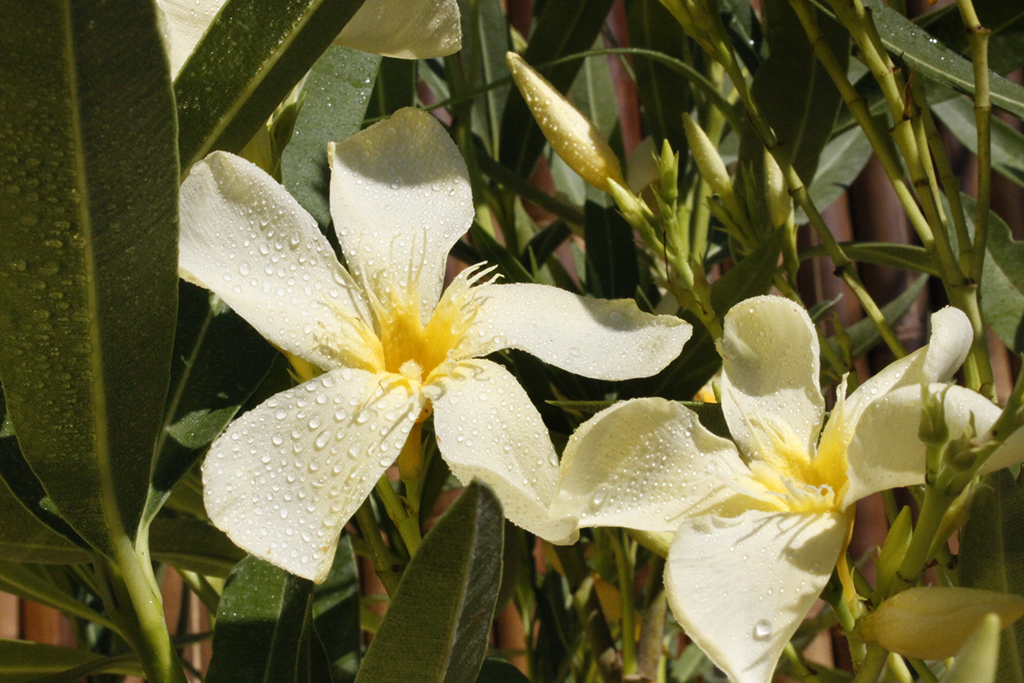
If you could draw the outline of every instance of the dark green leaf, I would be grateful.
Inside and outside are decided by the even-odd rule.
[[[107,657],[83,650],[55,646],[26,641],[0,639],[0,679],[6,683],[28,683],[36,681],[45,676],[51,676],[74,670],[74,674],[66,680],[70,683],[92,673],[108,673],[142,678],[146,675],[141,665],[133,656]]]
[[[297,683],[308,680],[309,666],[308,633],[310,629],[309,609],[313,586],[312,582],[295,576],[266,562],[250,556],[240,562],[229,577],[219,603],[213,642],[213,654],[206,679],[207,683]]]
[[[175,80],[174,87],[178,107],[180,156],[184,170],[216,148],[238,153],[266,121],[277,106],[310,69],[362,4],[363,0],[287,0],[271,3],[260,0],[232,0],[226,3],[199,43]]]
[[[926,32],[879,0],[863,0],[866,7],[870,9],[882,41],[886,48],[905,64],[910,70],[942,83],[964,94],[973,95],[973,68],[970,62],[934,39]],[[1024,119],[1024,88],[996,74],[990,74],[991,104]]]
[[[87,551],[45,525],[27,509],[2,480],[0,480],[0,518],[3,522],[0,526],[0,557],[12,562],[27,562],[64,564],[88,562],[91,558]]]
[[[165,53],[153,3],[128,0],[52,0],[36,3],[4,3],[0,8],[0,114],[3,149],[0,201],[4,256],[0,268],[0,372],[21,450],[61,514],[84,538],[107,554],[114,555],[112,534],[134,535],[145,502],[155,438],[159,433],[169,374],[177,290],[177,163],[173,101]]]
[[[155,560],[168,563],[176,567],[209,576],[227,577],[235,565],[245,557],[245,553],[232,543],[222,531],[204,521],[185,518],[157,517],[153,522],[150,533],[150,551]]]
[[[379,630],[371,643],[356,680],[360,683],[405,683],[412,681],[427,683],[459,683],[476,680],[485,654],[501,575],[503,520],[500,504],[490,489],[477,481],[466,488],[454,505],[439,519],[408,566]]]
[[[476,683],[530,683],[530,680],[512,664],[504,660],[492,657],[486,657],[484,661],[479,674],[476,679]]]
[[[827,143],[821,153],[816,173],[808,188],[809,193],[815,206],[821,211],[827,208],[846,191],[863,169],[873,153],[870,142],[859,127],[854,127],[834,137]],[[797,207],[796,224],[801,224],[807,221],[802,209]]]
[[[354,680],[359,665],[361,640],[360,623],[360,588],[357,564],[350,537],[344,534],[339,543],[332,567],[325,581],[314,588],[312,611],[315,629],[320,638],[332,667],[334,683],[344,683]]]
[[[877,328],[870,319],[865,318],[845,328],[851,342],[851,355],[854,360],[865,355],[882,340]],[[894,325],[910,308],[926,285],[928,279],[927,275],[922,275],[903,293],[881,308],[882,315],[890,325]]]
[[[400,108],[414,105],[416,98],[417,74],[417,62],[409,60],[385,57],[381,60],[378,72],[366,110],[366,118],[373,119],[389,116]]]
[[[590,293],[600,298],[613,299],[634,297],[639,281],[639,272],[636,249],[632,228],[615,207],[603,208],[592,202],[587,202],[585,209],[584,239],[586,244],[587,270],[587,284]]]
[[[48,574],[35,565],[0,561],[0,590],[56,609],[68,614],[108,626],[114,628],[108,620],[79,600],[78,596],[72,594],[51,580]]]
[[[470,228],[469,233],[481,255],[490,263],[498,265],[498,271],[506,282],[533,282],[533,278],[514,254],[507,249],[475,221]]]
[[[770,56],[755,73],[751,90],[764,115],[774,130],[780,143],[788,150],[795,170],[808,186],[815,175],[820,155],[829,138],[841,103],[841,96],[825,69],[815,57],[805,32],[788,0],[769,0],[764,3]],[[850,38],[848,32],[817,9],[818,24],[829,45],[844,67],[848,58]],[[759,175],[763,160],[763,145],[749,126],[741,138],[740,166],[752,165]]]
[[[693,107],[693,100],[689,83],[682,76],[665,65],[653,60],[641,58],[633,61],[638,90],[646,121],[656,142],[656,148],[660,154],[662,141],[667,139],[674,151],[679,153],[682,159],[687,158],[688,146],[682,122],[682,113],[690,111]],[[631,46],[656,50],[682,61],[687,61],[686,49],[688,41],[680,25],[658,0],[636,0],[627,4]]]
[[[198,460],[212,441],[217,437],[264,378],[278,352],[250,326],[208,290],[182,282],[179,289],[180,301],[172,369],[171,387],[165,410],[165,427],[158,443],[147,510],[147,520],[156,514],[177,482]]]
[[[711,300],[718,317],[722,319],[731,307],[747,298],[767,293],[778,270],[778,257],[780,253],[783,236],[781,230],[776,230],[741,261],[712,284]]]
[[[523,57],[528,63],[535,66],[574,53],[589,49],[597,38],[613,0],[559,0],[547,3],[536,24]],[[529,176],[545,144],[545,140],[520,93],[513,88],[510,93],[502,116],[499,149],[501,163],[523,177]],[[581,61],[573,60],[541,71],[542,75],[560,92],[566,92],[574,81],[582,65]]]
[[[480,1],[460,0],[462,14],[463,46],[461,52],[467,87],[474,90],[510,76],[504,55],[512,48],[507,16],[500,0],[484,0]],[[481,139],[492,157],[497,155],[496,144],[499,136],[500,118],[508,96],[510,85],[489,89],[473,100],[473,133]]]
[[[314,65],[303,86],[303,101],[289,145],[285,148],[282,157],[282,174],[285,187],[316,220],[323,227],[331,222],[328,203],[329,173],[327,146],[329,142],[343,140],[358,131],[362,123],[381,57],[345,47],[331,46]]]
[[[938,276],[938,272],[931,258],[922,247],[880,242],[848,242],[840,245],[847,256],[854,261],[890,266]],[[805,260],[811,258],[825,258],[829,255],[824,247],[815,247],[800,253],[800,259]]]
[[[1006,74],[1024,64],[1024,4],[1011,0],[975,0],[973,4],[982,26],[990,30],[988,52],[989,68],[1000,74]],[[918,19],[917,23],[931,35],[952,49],[966,56],[970,57],[970,46],[961,16],[955,3]]]
[[[1024,134],[997,117],[990,118],[992,169],[1018,184],[1024,186]],[[959,141],[973,153],[977,153],[977,133],[973,102],[960,96],[953,97],[931,107],[933,113]]]
[[[1017,353],[1024,353],[1024,242],[1014,240],[1009,226],[995,212],[990,212],[988,220],[988,230],[985,259],[981,281],[980,294],[982,313],[985,321],[1008,347]],[[973,237],[976,201],[963,193],[961,197],[966,214],[969,232]]]
[[[1024,492],[1007,469],[988,475],[976,492],[970,507],[970,517],[960,533],[959,575],[963,586],[1019,595],[1024,595]],[[1024,683],[1024,623],[1018,621],[1013,627],[1004,631],[1001,640],[998,671],[996,679],[1002,683]]]

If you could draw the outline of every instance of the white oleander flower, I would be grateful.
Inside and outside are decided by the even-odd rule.
[[[482,356],[506,348],[518,348],[556,366],[587,377],[615,380],[654,374],[676,357],[692,329],[678,318],[641,313],[632,300],[598,301],[544,285],[480,283],[486,271],[466,269],[442,292],[447,253],[473,220],[474,210],[467,170],[458,150],[441,125],[426,112],[408,108],[331,148],[331,215],[348,268],[341,266],[313,219],[268,174],[239,157],[218,151],[195,165],[181,189],[180,274],[186,279],[212,290],[276,346],[319,367],[325,374],[273,397],[235,421],[211,447],[203,469],[205,501],[210,518],[242,548],[289,571],[319,581],[326,576],[341,529],[399,453],[415,423],[432,409],[440,452],[461,482],[478,475],[496,491],[510,520],[552,541],[567,540],[576,534],[575,520],[547,517],[559,476],[558,460],[537,410],[511,372]]]
[[[845,547],[850,520],[846,515],[855,501],[883,489],[924,483],[925,449],[918,436],[922,415],[922,383],[936,396],[942,395],[951,439],[963,436],[973,418],[978,435],[984,433],[1000,415],[1000,409],[974,391],[944,384],[964,361],[973,337],[965,314],[949,307],[933,315],[931,344],[887,367],[844,399],[845,381],[823,432],[824,401],[819,388],[819,341],[805,310],[782,297],[760,296],[739,303],[726,316],[720,351],[723,358],[721,404],[733,441],[712,434],[701,425],[695,413],[680,404],[652,397],[619,403],[590,419],[572,436],[562,457],[563,476],[551,515],[579,518],[580,526],[618,526],[675,534],[666,563],[666,586],[672,612],[694,642],[736,683],[768,683],[785,646],[821,592]],[[1021,460],[1024,441],[1015,435],[994,453],[981,471],[991,471]]]
[[[335,40],[337,44],[381,55],[406,59],[425,59],[453,54],[461,48],[461,30],[458,0],[366,0]],[[176,77],[192,52],[227,0],[157,0],[157,4],[163,15],[172,78]]]

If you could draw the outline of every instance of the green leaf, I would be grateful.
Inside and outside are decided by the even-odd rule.
[[[91,544],[112,557],[115,537],[125,533],[133,537],[145,502],[155,438],[159,433],[169,374],[177,291],[177,163],[173,101],[164,49],[153,2],[52,0],[41,3],[3,3],[0,13],[0,83],[0,119],[5,123],[0,136],[5,155],[0,176],[0,231],[4,237],[0,269],[0,373],[21,450],[60,513]]]
[[[873,153],[870,142],[859,127],[853,127],[830,139],[821,152],[816,173],[808,188],[809,193],[815,206],[821,211],[827,208],[847,190],[861,172]],[[801,208],[797,207],[796,220],[797,225],[808,222]]]
[[[681,114],[693,109],[693,99],[689,83],[679,74],[665,65],[650,59],[634,59],[634,68],[638,90],[644,113],[644,120],[656,142],[655,148],[660,154],[662,141],[668,140],[673,150],[686,160],[688,149]],[[645,48],[657,51],[686,62],[688,41],[680,25],[662,4],[656,0],[637,0],[627,4],[630,44],[634,47]]]
[[[359,130],[366,112],[366,107],[381,60],[379,56],[340,46],[332,46],[316,61],[303,86],[303,101],[291,139],[282,156],[282,174],[285,187],[316,220],[322,226],[329,226],[331,219],[328,202],[329,174],[327,146],[329,142],[343,140]]]
[[[356,679],[357,683],[405,683],[413,680],[424,683],[459,683],[476,679],[485,655],[501,574],[503,520],[500,503],[488,487],[474,481],[429,532],[419,550],[408,566],[379,630],[371,644]]]
[[[366,110],[366,118],[371,119],[383,118],[390,115],[401,108],[414,105],[416,98],[418,63],[410,60],[386,57],[381,60],[377,76]]]
[[[476,679],[476,683],[530,683],[530,680],[512,664],[504,660],[493,657],[485,658],[479,674]]]
[[[880,242],[845,242],[840,244],[845,254],[854,261],[889,266],[938,276],[938,272],[932,260],[923,247]],[[820,245],[799,253],[801,261],[812,258],[828,258],[828,251]]]
[[[44,677],[53,676],[70,672],[68,677],[62,676],[56,679],[71,683],[89,674],[106,673],[145,678],[145,673],[140,663],[133,656],[105,657],[85,650],[66,648],[27,641],[0,639],[0,679],[7,683],[24,683],[37,682]]]
[[[463,42],[461,54],[468,89],[474,90],[508,77],[509,73],[505,59],[506,52],[512,49],[507,16],[500,0],[459,0],[462,15]],[[472,132],[481,139],[490,156],[498,156],[496,147],[499,135],[501,114],[508,96],[510,86],[491,88],[474,98]]]
[[[592,202],[587,202],[585,209],[584,235],[586,246],[588,290],[595,296],[608,299],[633,298],[639,283],[639,270],[633,230],[615,207],[603,208]]]
[[[865,318],[845,328],[850,338],[852,359],[856,359],[865,355],[882,340],[877,328],[870,319]],[[925,287],[928,279],[927,275],[922,275],[903,293],[881,308],[881,312],[884,318],[890,325],[894,325],[911,307]]]
[[[304,683],[309,680],[311,654],[309,645],[311,622],[309,615],[313,584],[252,556],[240,561],[229,577],[220,600],[213,640],[213,654],[206,679],[207,683],[251,683],[258,681],[269,683]],[[321,651],[312,654],[323,656]]]
[[[201,457],[209,445],[222,431],[264,378],[277,355],[277,350],[218,298],[207,290],[182,282],[179,288],[179,310],[172,368],[171,387],[166,401],[164,427],[158,442],[145,518],[147,522],[154,517],[179,480]]]
[[[110,621],[80,601],[77,595],[71,594],[54,583],[45,572],[36,566],[29,564],[21,564],[0,560],[0,590],[30,600],[49,606],[68,614],[101,624],[117,631]]]
[[[21,502],[4,482],[0,479],[0,518],[3,522],[0,526],[0,556],[8,561],[65,564],[89,562],[91,558],[86,550],[56,532],[36,518]]]
[[[500,243],[475,221],[469,231],[470,236],[480,253],[489,263],[498,265],[498,271],[506,282],[534,282],[533,278],[516,256]]]
[[[1018,2],[1003,0],[976,0],[972,3],[982,25],[991,31],[988,41],[988,52],[989,68],[995,72],[1004,75],[1024,64],[1024,6]],[[916,22],[930,34],[950,48],[966,56],[970,57],[970,46],[961,16],[956,5],[952,4],[921,17]]]
[[[1000,340],[1016,353],[1024,353],[1024,241],[1015,241],[1008,225],[995,212],[989,212],[986,247],[986,255],[981,280],[980,299],[984,321],[993,328]],[[976,201],[963,193],[961,197],[967,217],[968,231],[973,237]]]
[[[590,49],[597,37],[614,0],[559,0],[546,3],[531,35],[523,58],[534,67],[564,56]],[[545,139],[518,90],[512,88],[502,114],[499,148],[499,161],[522,177],[529,176],[545,145]],[[574,81],[582,65],[582,61],[572,60],[541,71],[542,75],[560,92],[566,92]]]
[[[363,0],[287,0],[271,3],[260,0],[230,0],[224,6],[199,43],[175,80],[174,87],[178,110],[180,155],[184,171],[216,148],[238,153],[266,121],[277,106],[310,69],[362,4]]]
[[[815,57],[805,32],[788,0],[769,0],[764,3],[770,56],[755,73],[751,90],[763,113],[775,132],[781,145],[788,149],[794,168],[807,185],[815,176],[819,157],[829,138],[841,103],[841,96],[825,69]],[[849,53],[850,36],[843,28],[816,9],[819,27],[844,69]],[[749,126],[741,136],[740,167],[750,164],[759,170],[763,162],[763,145]]]
[[[929,78],[940,82],[964,94],[973,95],[974,90],[973,67],[969,61],[936,40],[926,32],[879,0],[862,0],[871,13],[884,46],[911,70]],[[990,74],[991,104],[1024,119],[1024,88],[996,74]]]
[[[988,475],[975,494],[970,507],[970,515],[960,534],[959,574],[961,586],[985,589],[1024,596],[1024,492],[1007,469]],[[1003,683],[1024,683],[1024,623],[1018,621],[1014,626],[1004,631],[1001,640],[997,680]]]
[[[775,230],[765,241],[758,245],[741,261],[711,285],[711,302],[720,319],[735,305],[744,299],[767,293],[778,270],[777,264],[783,238],[782,230]]]
[[[150,548],[152,557],[158,561],[167,563],[179,568],[208,576],[227,577],[235,565],[245,557],[246,553],[233,544],[223,532],[205,521],[184,518],[158,517],[153,522],[150,534]]]
[[[358,569],[350,537],[344,534],[339,543],[331,570],[324,582],[314,588],[312,611],[315,629],[321,640],[331,665],[334,683],[343,683],[354,680],[359,664],[361,643],[360,620],[360,587]]]
[[[1024,134],[997,117],[990,117],[992,169],[1019,185],[1024,186]],[[963,97],[955,96],[931,107],[933,113],[959,141],[973,153],[977,154],[977,133],[973,102]]]

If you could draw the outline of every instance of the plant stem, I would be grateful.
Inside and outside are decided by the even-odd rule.
[[[627,544],[624,540],[625,532],[617,529],[610,529],[608,534],[615,557],[620,596],[621,612],[622,663],[624,676],[628,676],[635,673],[637,669],[637,660],[635,618],[633,588],[633,571],[627,551]]]
[[[356,512],[356,520],[361,532],[369,547],[371,561],[377,574],[389,595],[393,596],[400,581],[403,564],[383,542],[378,525],[374,516],[371,500],[369,496]]]
[[[868,648],[866,656],[862,662],[852,683],[875,683],[884,667],[889,653],[877,643],[872,643]]]
[[[388,515],[395,524],[403,541],[407,547],[410,557],[415,555],[422,541],[422,537],[418,517],[411,515],[405,505],[395,492],[390,482],[384,474],[376,485],[376,490],[383,504]]]

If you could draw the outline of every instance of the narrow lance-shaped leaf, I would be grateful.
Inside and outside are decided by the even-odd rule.
[[[334,683],[344,683],[354,680],[359,664],[361,642],[360,619],[360,586],[358,568],[350,537],[344,534],[339,542],[331,570],[324,582],[314,588],[312,611],[315,629],[320,638],[332,667]]]
[[[74,649],[25,641],[1,639],[0,644],[0,679],[7,683],[30,683],[74,669],[78,669],[79,675],[75,680],[90,673],[108,673],[141,677],[145,675],[141,665],[136,658],[123,656],[109,658],[84,650]]]
[[[331,221],[328,203],[329,169],[327,153],[327,143],[340,141],[357,132],[361,126],[381,60],[379,56],[340,46],[330,46],[313,67],[303,86],[303,101],[291,140],[282,155],[282,174],[285,187],[316,220],[323,227]]]
[[[184,171],[215,148],[236,152],[244,146],[294,86],[301,80],[361,6],[364,0],[288,0],[272,3],[261,0],[230,0],[222,9],[192,53],[174,82],[180,128],[180,154]]]
[[[380,629],[371,644],[356,679],[357,683],[405,683],[413,680],[424,683],[458,683],[475,680],[485,655],[501,574],[503,521],[500,503],[490,489],[474,481],[431,530],[405,572]]]
[[[311,581],[297,577],[266,562],[250,556],[238,564],[226,583],[219,604],[213,643],[213,657],[205,680],[209,683],[250,683],[257,681],[280,683],[297,683],[308,679],[309,663],[308,643],[310,623],[308,616],[313,585]]]
[[[0,164],[0,225],[4,243],[0,275],[0,366],[8,407],[21,449],[61,515],[91,544],[111,556],[122,529],[132,537],[145,501],[155,437],[159,430],[168,379],[177,291],[176,238],[178,170],[173,102],[166,59],[153,4],[130,1],[51,0],[0,5],[0,113],[3,160]]]
[[[1024,492],[1007,470],[990,474],[976,493],[970,509],[970,516],[961,533],[959,561],[959,574],[963,586],[1024,595]],[[1024,683],[1024,625],[1018,621],[1014,626],[1004,631],[1001,640],[997,680],[1006,683]]]

